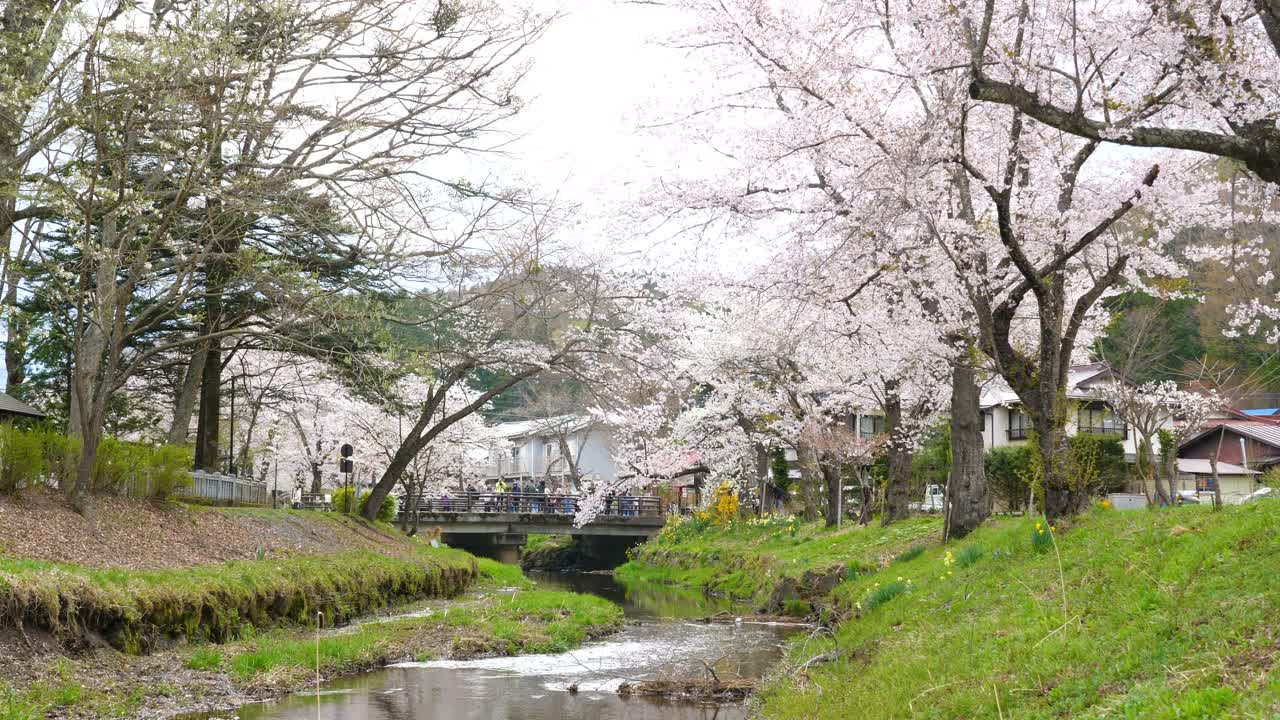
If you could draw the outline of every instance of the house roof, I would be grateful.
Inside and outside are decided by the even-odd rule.
[[[1241,411],[1245,414],[1254,417],[1280,417],[1280,408],[1263,408],[1261,409],[1249,409]]]
[[[1194,458],[1177,458],[1177,470],[1182,473],[1201,475],[1212,475],[1212,468],[1210,460]],[[1259,475],[1258,471],[1251,470],[1230,463],[1218,462],[1218,475]]]
[[[1280,451],[1280,425],[1267,422],[1226,422],[1206,428],[1182,443],[1184,447],[1216,431],[1220,427],[1224,427],[1238,434],[1271,446]]]
[[[18,415],[42,419],[47,416],[31,406],[15,398],[4,393],[0,393],[0,416],[5,415]]]
[[[1117,374],[1105,363],[1100,362],[1073,366],[1068,369],[1066,396],[1072,399],[1091,399],[1099,397],[1095,387],[1100,381],[1112,379]],[[985,409],[997,406],[1020,404],[1018,396],[1003,379],[997,376],[988,381],[982,389],[980,397],[980,406]]]
[[[583,416],[567,415],[503,423],[493,426],[493,431],[496,436],[508,439],[544,435],[581,429],[589,424],[590,418]]]

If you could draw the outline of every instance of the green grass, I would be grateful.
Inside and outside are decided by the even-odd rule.
[[[477,557],[476,561],[479,574],[482,580],[492,586],[503,588],[529,588],[533,586],[532,581],[525,577],[519,566],[506,564],[487,558]]]
[[[220,649],[208,647],[203,647],[196,650],[189,655],[184,663],[187,668],[196,670],[209,671],[217,670],[221,668],[223,660],[223,655]]]
[[[527,541],[524,550],[526,553],[535,552],[547,548],[553,548],[560,549],[570,544],[573,538],[568,535],[556,535],[532,534],[527,537]]]
[[[95,717],[123,717],[136,706],[136,699],[130,705],[127,698],[114,698],[107,694],[86,687],[73,677],[72,669],[67,661],[60,661],[53,666],[50,679],[33,684],[21,690],[9,688],[0,681],[0,720],[42,720],[46,717],[72,708],[93,707]]]
[[[313,621],[317,612],[324,614],[326,624],[339,623],[376,609],[422,597],[457,594],[470,583],[476,572],[471,556],[459,551],[410,543],[398,557],[360,549],[331,555],[243,561],[168,570],[106,570],[0,556],[0,622],[20,620],[49,630],[66,639],[75,640],[90,632],[105,632],[114,646],[127,652],[144,652],[159,636],[225,642],[253,629]]]
[[[621,580],[635,582],[660,582],[702,588],[724,596],[760,603],[783,577],[800,578],[808,571],[823,571],[844,565],[846,577],[856,577],[874,569],[908,549],[934,542],[940,537],[941,520],[930,517],[916,517],[883,529],[878,525],[863,527],[847,524],[840,529],[826,529],[821,522],[807,523],[777,519],[736,523],[728,528],[694,532],[690,520],[668,526],[656,539],[632,550],[631,561],[615,571]]]
[[[1045,550],[1031,519],[994,519],[957,546],[929,548],[918,558],[846,582],[836,589],[833,600],[848,613],[832,641],[794,645],[788,662],[798,663],[825,651],[835,651],[836,660],[811,666],[801,683],[780,672],[760,695],[761,716],[773,718],[843,718],[856,706],[860,718],[1210,718],[1273,718],[1280,710],[1280,505],[1272,501],[1214,512],[1205,507],[1130,512],[1094,510],[1054,531]]]
[[[341,674],[379,665],[406,655],[425,659],[436,655],[432,648],[414,646],[414,637],[428,637],[435,641],[452,638],[454,647],[468,654],[499,654],[561,652],[577,646],[586,640],[615,630],[622,621],[622,609],[598,597],[564,592],[535,590],[491,597],[484,602],[455,606],[426,616],[361,624],[345,632],[320,637],[319,645],[320,667],[324,675]],[[234,680],[250,686],[264,677],[297,676],[315,670],[317,647],[315,637],[279,631],[259,637],[228,658],[227,666]]]
[[[892,563],[902,563],[909,562],[923,554],[926,548],[922,545],[916,545],[900,553],[893,558]]]
[[[565,562],[565,551],[570,548],[573,543],[573,538],[568,535],[529,535],[528,540],[522,551],[522,565],[531,568],[542,568],[546,569],[562,567]]]

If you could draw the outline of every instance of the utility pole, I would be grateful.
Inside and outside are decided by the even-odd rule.
[[[235,396],[236,377],[234,375],[231,380],[230,416],[229,420],[230,428],[228,465],[228,474],[232,476],[236,476],[235,460]]]
[[[277,448],[273,445],[271,448],[273,463],[273,472],[274,476],[272,498],[272,508],[277,509],[278,487],[278,459]]]

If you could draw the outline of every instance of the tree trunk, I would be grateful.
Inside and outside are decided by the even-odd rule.
[[[839,466],[835,464],[833,458],[825,456],[821,458],[821,473],[825,486],[825,511],[824,518],[826,527],[833,527],[839,525],[841,508],[840,497],[842,480]]]
[[[8,324],[5,344],[6,392],[12,394],[20,388],[25,381],[25,370],[26,360],[28,324],[23,315],[17,308],[16,284],[10,288],[4,302],[4,306],[8,312],[10,320]],[[18,281],[15,276],[12,282]]]
[[[310,493],[317,494],[321,493],[323,489],[322,466],[319,461],[314,460],[310,462],[312,477],[311,488]]]
[[[1074,515],[1084,508],[1087,503],[1087,488],[1079,487],[1072,483],[1068,466],[1067,455],[1069,451],[1065,431],[1060,422],[1052,421],[1038,424],[1037,432],[1044,493],[1044,514],[1048,520],[1053,521],[1059,518]]]
[[[952,463],[946,507],[948,515],[948,537],[962,538],[971,532],[990,516],[991,504],[983,463],[982,420],[979,404],[979,392],[974,368],[965,362],[957,362],[953,368],[952,379],[951,427]]]
[[[797,446],[797,457],[801,472],[801,484],[802,518],[807,521],[812,521],[817,519],[821,516],[818,486],[823,480],[822,470],[819,466],[817,455],[813,449],[800,442]]]
[[[201,380],[205,363],[205,353],[203,349],[197,349],[193,354],[184,375],[183,382],[174,403],[173,418],[167,439],[169,445],[182,445],[186,443],[189,434],[191,418],[194,413],[197,394],[201,386]]]
[[[221,396],[220,378],[222,369],[221,359],[221,342],[217,339],[212,339],[207,343],[203,352],[205,356],[200,386],[196,444],[195,449],[195,467],[210,472],[218,472],[220,468],[219,447]],[[216,323],[206,320],[206,332],[215,332]]]
[[[859,526],[865,526],[870,524],[872,517],[875,493],[868,474],[865,470],[859,470],[858,477],[861,496],[861,503],[858,522]]]
[[[909,516],[909,492],[910,488],[912,455],[902,425],[902,409],[901,400],[894,388],[890,388],[885,401],[886,425],[889,441],[886,450],[888,465],[888,475],[885,493],[885,498],[881,513],[881,522],[884,527]]]

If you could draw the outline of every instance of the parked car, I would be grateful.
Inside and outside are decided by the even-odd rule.
[[[1277,493],[1273,487],[1263,487],[1245,496],[1242,502],[1246,502],[1255,501],[1261,499],[1275,499],[1280,496],[1280,493]]]

